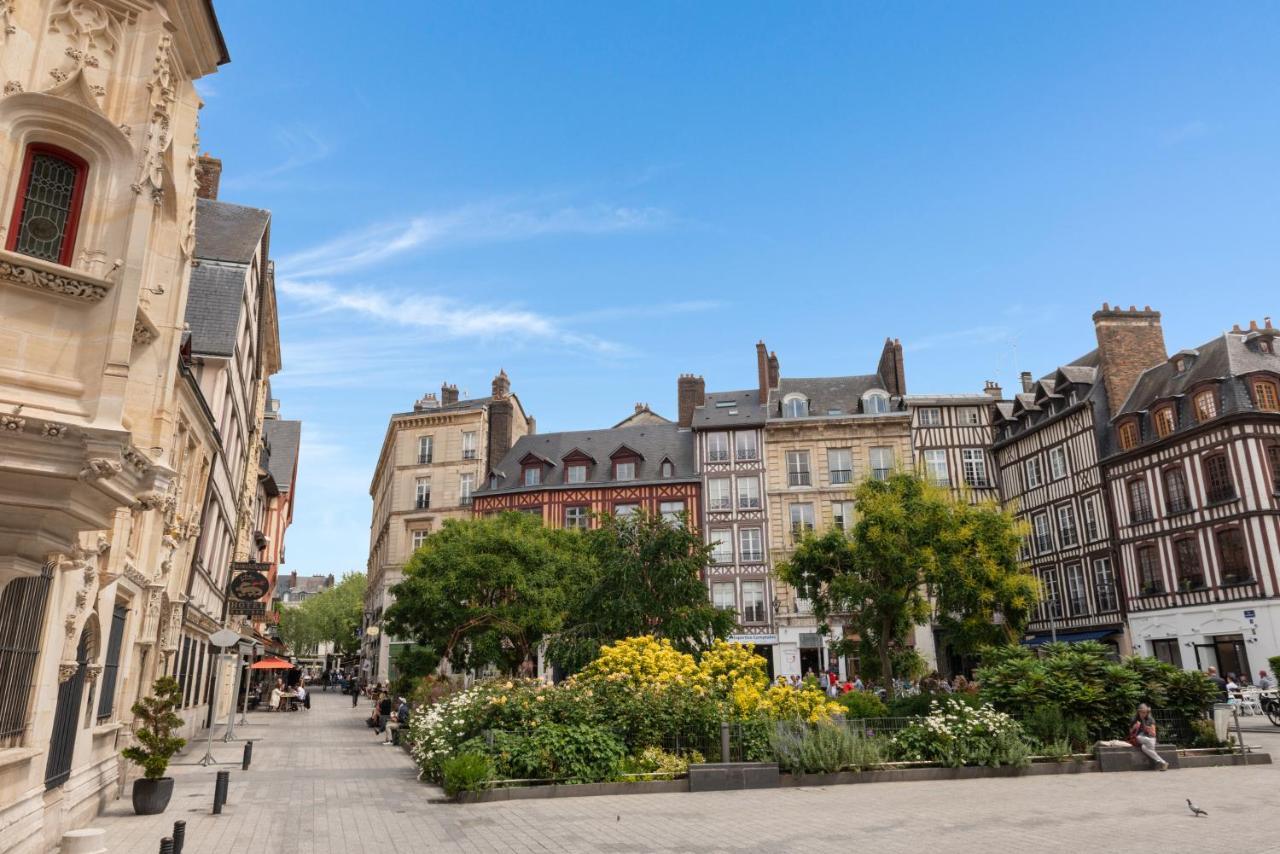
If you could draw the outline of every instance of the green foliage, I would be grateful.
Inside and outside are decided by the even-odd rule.
[[[601,515],[598,526],[584,534],[590,559],[589,572],[568,586],[569,606],[565,630],[550,642],[548,656],[567,672],[575,672],[592,660],[601,647],[625,638],[649,635],[670,641],[680,650],[691,652],[709,647],[715,640],[724,638],[735,628],[735,616],[710,604],[701,574],[709,564],[711,547],[686,523],[672,525],[658,514],[639,512],[623,517]]]
[[[393,635],[412,638],[452,664],[455,670],[479,669],[490,665],[512,674],[522,667],[545,637],[561,630],[569,603],[568,594],[590,565],[582,537],[576,532],[547,528],[526,513],[512,513],[468,520],[447,520],[439,531],[431,534],[405,567],[404,580],[392,589],[397,601],[386,611],[387,629]]]
[[[461,792],[482,790],[493,778],[493,765],[488,757],[480,753],[467,751],[453,755],[445,759],[442,764],[442,785],[447,796],[453,797]]]
[[[836,701],[844,708],[844,716],[848,719],[886,717],[890,715],[885,704],[874,694],[868,692],[854,690],[839,696]]]
[[[1213,721],[1205,718],[1199,718],[1191,721],[1190,725],[1194,736],[1192,747],[1197,748],[1215,748],[1227,746],[1227,742],[1218,738],[1215,726]]]
[[[441,660],[432,648],[415,645],[402,645],[395,647],[396,653],[392,660],[392,671],[396,674],[390,681],[389,689],[393,695],[408,697],[422,680],[436,672]]]
[[[1036,596],[1035,580],[1016,559],[1023,532],[1013,516],[992,505],[972,506],[911,472],[896,472],[885,480],[866,479],[855,490],[859,518],[850,536],[836,530],[804,538],[790,559],[778,565],[778,575],[814,604],[814,611],[825,628],[830,615],[837,613],[853,615],[845,634],[857,634],[876,654],[864,659],[892,691],[892,675],[908,675],[894,669],[893,652],[908,648],[906,640],[913,627],[928,622],[932,615],[948,632],[958,652],[971,652],[984,645],[1009,643],[1023,632]],[[938,607],[934,616],[925,591],[931,591]]]
[[[1089,749],[1089,738],[1087,726],[1084,721],[1064,716],[1060,708],[1053,705],[1043,705],[1034,707],[1021,721],[1028,737],[1041,747],[1045,755],[1056,756],[1060,753],[1084,752]],[[1062,745],[1066,745],[1066,751],[1061,750]]]
[[[977,675],[981,696],[998,708],[1013,713],[1042,706],[1055,706],[1065,719],[1082,722],[1089,740],[1126,738],[1129,724],[1139,703],[1146,702],[1153,708],[1176,713],[1190,720],[1200,717],[1216,695],[1212,685],[1202,673],[1182,670],[1151,658],[1133,657],[1118,663],[1109,660],[1107,648],[1095,642],[1071,644],[1050,644],[1043,647],[1041,658],[1024,648],[1014,647],[989,650]]]
[[[157,780],[162,778],[171,757],[185,746],[186,740],[173,736],[173,731],[183,724],[182,718],[175,713],[181,702],[181,689],[176,679],[166,676],[159,679],[153,684],[152,695],[139,700],[132,707],[136,728],[133,735],[138,743],[123,750],[122,755],[142,768],[146,779]]]
[[[1273,656],[1268,658],[1269,670],[1269,675],[1273,678],[1280,678],[1280,656]]]
[[[936,702],[961,703],[976,708],[982,706],[982,699],[977,695],[963,692],[951,694],[943,692],[930,692],[922,691],[914,695],[892,698],[888,704],[888,717],[922,717],[928,715]]]
[[[862,736],[854,733],[841,724],[825,723],[810,725],[798,724],[777,724],[771,739],[771,747],[781,770],[791,773],[832,773],[845,770],[859,771],[876,766],[884,761],[886,741],[882,738]]]
[[[657,746],[642,749],[638,754],[626,757],[616,765],[610,779],[617,782],[625,782],[637,780],[670,780],[685,776],[691,763],[701,763],[705,761],[702,755],[695,751],[682,755],[667,752]]]
[[[903,760],[936,762],[946,767],[977,766],[999,767],[1003,765],[1024,766],[1030,762],[1031,750],[1020,725],[1010,717],[988,706],[975,708],[957,700],[937,701],[928,717],[915,721],[896,735],[893,741],[894,752]]]
[[[345,576],[334,586],[307,598],[295,607],[281,607],[280,612],[280,637],[296,655],[307,655],[313,653],[320,643],[333,642],[338,653],[353,654],[359,651],[360,640],[358,634],[361,626],[366,580],[364,573],[353,573]]]

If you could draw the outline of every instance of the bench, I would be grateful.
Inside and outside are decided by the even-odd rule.
[[[1099,764],[1099,770],[1104,772],[1123,771],[1138,771],[1153,770],[1152,762],[1139,748],[1130,746],[1116,747],[1097,745],[1095,751]],[[1157,744],[1156,751],[1172,770],[1180,767],[1179,758],[1175,744]]]

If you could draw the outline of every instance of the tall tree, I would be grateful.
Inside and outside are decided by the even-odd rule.
[[[572,598],[566,628],[550,645],[550,658],[563,668],[574,671],[592,659],[600,646],[628,637],[650,635],[669,639],[679,649],[691,651],[709,646],[714,640],[726,637],[736,625],[734,614],[711,605],[702,574],[709,563],[711,547],[687,524],[687,517],[675,524],[659,515],[641,511],[624,517],[605,515],[598,517],[598,525],[586,534],[591,574],[571,590]]]
[[[585,571],[588,560],[580,533],[546,528],[537,519],[523,513],[505,513],[497,516],[465,520],[447,520],[439,531],[431,534],[405,567],[404,580],[391,589],[397,600],[386,612],[387,629],[392,635],[415,639],[460,670],[495,666],[507,672],[517,672],[531,657],[544,638],[562,627],[568,599],[566,592]]]
[[[363,573],[352,573],[345,576],[334,586],[309,597],[295,607],[281,608],[280,627],[281,638],[295,654],[310,654],[321,643],[332,642],[338,654],[353,654],[359,650],[359,631],[362,617],[366,578]]]
[[[813,603],[815,614],[828,631],[831,617],[842,614],[847,624],[876,654],[887,690],[892,691],[893,659],[915,626],[927,623],[933,611],[928,594],[934,595],[939,623],[956,633],[959,645],[970,648],[987,643],[1006,642],[1022,629],[1035,599],[1036,581],[1016,560],[1022,533],[1014,517],[992,506],[971,506],[912,473],[895,471],[887,480],[865,480],[855,491],[858,519],[849,537],[836,530],[804,539],[790,559],[778,566],[778,575]]]

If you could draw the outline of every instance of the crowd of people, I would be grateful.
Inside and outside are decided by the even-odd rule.
[[[817,673],[812,669],[803,677],[795,673],[789,676],[778,675],[774,684],[799,690],[807,685],[819,688],[832,699],[854,691],[867,691],[875,694],[883,699],[887,694],[885,686],[864,682],[858,674],[853,674],[851,678],[841,678],[836,670]],[[893,682],[894,696],[909,696],[920,692],[935,693],[963,693],[976,691],[977,683],[959,674],[949,680],[935,671],[922,679],[914,680],[894,678]]]

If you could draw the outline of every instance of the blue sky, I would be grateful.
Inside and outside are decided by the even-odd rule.
[[[202,147],[224,159],[222,199],[272,209],[285,367],[274,383],[286,417],[305,420],[295,522],[287,538],[287,567],[302,574],[363,569],[368,549],[369,481],[388,417],[447,380],[478,396],[501,366],[542,431],[609,426],[642,400],[672,415],[678,373],[701,372],[712,389],[752,387],[756,339],[778,351],[784,376],[869,373],[886,335],[903,340],[911,392],[976,392],[988,378],[1010,388],[1023,368],[1041,374],[1093,347],[1091,313],[1104,301],[1160,308],[1170,349],[1192,346],[1235,324],[1280,311],[1275,288],[1280,265],[1280,7],[1273,5],[1138,4],[778,3],[388,3],[363,6],[218,0],[232,63],[203,83]]]

